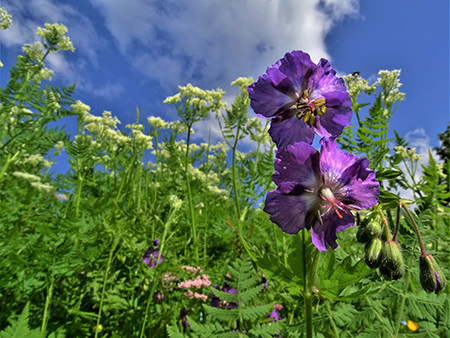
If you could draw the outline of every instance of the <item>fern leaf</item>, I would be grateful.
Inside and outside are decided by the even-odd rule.
[[[4,331],[0,332],[0,338],[39,338],[39,329],[34,330],[30,330],[28,326],[29,308],[29,303],[27,303],[24,308],[18,320],[10,326],[5,329]]]

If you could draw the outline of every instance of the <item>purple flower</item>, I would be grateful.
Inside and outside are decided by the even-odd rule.
[[[237,302],[230,302],[220,300],[220,298],[214,295],[214,294],[211,290],[211,301],[210,305],[217,308],[224,307],[227,309],[234,309],[238,307],[239,303]],[[225,281],[223,284],[222,292],[233,294],[237,294],[237,290],[228,285]],[[220,291],[220,287],[218,285],[214,285],[214,288]]]
[[[161,256],[160,253],[160,249],[158,249],[150,245],[142,257],[142,261],[146,264],[147,264],[150,269],[154,268],[157,264],[161,264],[163,262],[164,258],[163,254],[161,252]],[[154,246],[158,246],[159,242],[156,238],[153,242]],[[158,262],[158,258],[159,254],[160,256],[159,261]]]
[[[286,233],[295,234],[305,227],[312,230],[311,235],[314,244],[320,251],[326,251],[328,245],[334,249],[338,247],[336,241],[338,232],[354,225],[354,217],[350,210],[359,210],[371,207],[377,203],[379,195],[379,183],[375,177],[375,172],[368,168],[369,162],[367,158],[360,159],[355,155],[344,152],[338,148],[334,138],[327,139],[323,138],[320,142],[322,147],[320,154],[309,144],[302,142],[296,143],[278,151],[276,155],[274,181],[278,187],[267,194],[264,211],[270,214],[270,219],[275,223]]]
[[[273,318],[273,322],[277,322],[278,320],[282,320],[282,319],[279,313],[276,309],[273,309],[273,310],[270,314],[265,317],[269,318]]]
[[[183,331],[186,332],[187,328],[187,327],[191,327],[187,319],[188,312],[183,306],[183,308],[180,312],[181,323],[183,328]]]
[[[296,142],[304,142],[312,144],[315,133],[322,137],[339,136],[342,132],[344,127],[350,125],[352,113],[350,97],[348,93],[343,79],[335,76],[336,72],[327,60],[321,59],[317,65],[312,62],[309,55],[301,51],[294,51],[285,54],[284,58],[277,61],[277,63],[268,68],[265,74],[259,77],[258,81],[247,87],[251,102],[251,106],[257,115],[264,118],[272,118],[271,126],[269,132],[277,147],[281,149]]]
[[[260,285],[263,284],[264,286],[263,290],[260,292],[262,292],[266,291],[268,286],[267,280],[268,279],[264,276],[263,275],[261,280]]]

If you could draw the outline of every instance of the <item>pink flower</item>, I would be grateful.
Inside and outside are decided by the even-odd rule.
[[[274,310],[275,309],[279,311],[282,311],[280,310],[284,307],[283,306],[279,304],[275,304],[274,306]]]
[[[194,293],[192,291],[188,290],[187,292],[183,293],[183,294],[186,298],[191,299],[194,297]]]
[[[208,297],[207,296],[207,295],[202,294],[194,293],[194,297],[199,299],[203,299],[201,300],[206,301]]]

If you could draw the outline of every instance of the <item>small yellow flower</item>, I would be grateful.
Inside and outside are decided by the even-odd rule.
[[[103,328],[103,327],[100,323],[96,328],[97,332],[101,332]]]
[[[408,328],[412,331],[417,331],[419,326],[418,325],[418,324],[410,320],[409,320],[407,324]]]

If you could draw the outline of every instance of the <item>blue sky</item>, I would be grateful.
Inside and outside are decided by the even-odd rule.
[[[70,85],[77,81],[77,89],[73,97],[89,105],[93,114],[100,115],[107,109],[120,119],[122,127],[134,121],[137,105],[143,117],[160,116],[168,122],[177,119],[175,108],[161,103],[165,98],[178,93],[178,86],[190,83],[203,89],[221,88],[226,91],[225,101],[231,103],[236,92],[229,84],[240,76],[251,76],[256,79],[287,52],[298,49],[309,53],[315,63],[322,57],[330,60],[333,67],[341,76],[358,70],[364,78],[374,81],[379,70],[401,69],[401,89],[407,96],[392,118],[390,125],[422,152],[439,144],[437,134],[445,130],[449,120],[449,0],[376,0],[248,0],[244,1],[198,0],[72,0],[68,1],[48,0],[2,0],[0,5],[13,15],[13,25],[7,30],[1,32],[1,86],[5,84],[9,76],[8,68],[12,65],[23,44],[38,41],[35,28],[47,22],[65,24],[75,47],[75,53],[67,52],[49,57],[46,65],[55,72],[53,83],[57,85]],[[194,142],[206,141],[211,126],[213,142],[222,141],[217,125],[211,120],[195,127]],[[66,130],[74,133],[74,123],[68,120]]]

